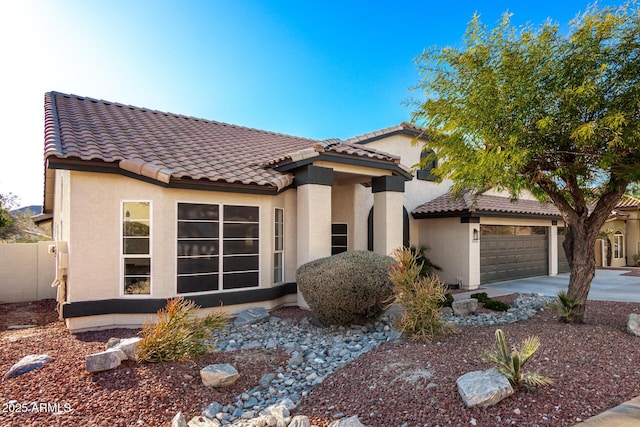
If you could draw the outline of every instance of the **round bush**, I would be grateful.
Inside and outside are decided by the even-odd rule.
[[[393,289],[388,275],[389,269],[394,262],[393,258],[366,251],[348,251],[333,256],[312,261],[299,267],[296,275],[298,287],[309,306],[317,314],[321,321],[338,325],[361,322],[376,318],[381,315],[384,310],[384,303],[392,297]]]

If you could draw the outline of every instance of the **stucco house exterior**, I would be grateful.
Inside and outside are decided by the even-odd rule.
[[[595,248],[596,260],[597,266],[608,267],[613,267],[636,266],[638,261],[633,257],[640,258],[640,199],[625,194],[617,205],[601,229],[602,234],[602,238],[597,240]],[[607,239],[611,247],[611,259],[609,260],[607,255],[608,249]]]
[[[471,290],[484,283],[520,277],[555,274],[568,270],[561,247],[563,227],[558,210],[526,196],[514,203],[498,192],[487,192],[475,198],[453,199],[449,194],[450,182],[435,183],[430,168],[415,170],[427,141],[420,129],[405,123],[346,140],[320,141],[55,92],[45,94],[45,192],[43,213],[52,220],[55,245],[50,251],[56,255],[56,282],[61,313],[71,331],[111,327],[138,327],[174,296],[188,297],[204,308],[223,306],[231,315],[256,303],[269,309],[284,305],[306,305],[296,288],[296,268],[309,261],[347,250],[372,250],[385,255],[404,244],[430,246],[429,257],[444,269],[440,275],[444,281]]]

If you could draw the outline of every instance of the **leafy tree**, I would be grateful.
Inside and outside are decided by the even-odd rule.
[[[7,194],[0,194],[0,230],[12,223],[12,218],[10,214],[10,210],[15,206],[16,196],[10,193]]]
[[[462,48],[428,48],[417,60],[421,79],[416,89],[422,92],[425,100],[416,102],[411,121],[424,127],[433,138],[429,146],[443,160],[434,172],[441,177],[453,180],[453,193],[478,193],[491,188],[506,190],[515,198],[526,188],[541,199],[553,201],[560,211],[567,227],[564,249],[572,271],[567,294],[579,300],[578,319],[582,319],[595,268],[594,245],[601,227],[629,184],[640,181],[640,13],[635,1],[618,7],[590,7],[571,21],[568,33],[561,33],[558,24],[548,21],[541,25],[512,26],[509,13],[491,30],[482,24],[477,14],[469,23]]]

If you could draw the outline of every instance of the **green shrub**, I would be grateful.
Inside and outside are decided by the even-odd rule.
[[[454,298],[452,294],[448,293],[446,293],[444,299],[438,303],[438,305],[440,308],[447,307],[452,307],[453,301],[454,303]]]
[[[507,311],[510,307],[509,305],[500,301],[489,299],[489,300],[483,303],[483,307],[494,311]]]
[[[470,295],[470,297],[478,300],[478,302],[483,303],[484,303],[490,300],[487,293],[486,292],[482,292],[480,293],[475,293]]]
[[[389,276],[393,285],[394,293],[393,302],[398,303],[402,311],[402,316],[396,321],[396,327],[412,339],[429,339],[449,333],[454,329],[451,325],[441,320],[440,315],[440,304],[446,301],[447,289],[443,282],[436,275],[421,276],[422,264],[418,262],[416,254],[407,248],[401,248],[394,251],[393,256],[397,262],[390,269]]]
[[[484,361],[494,364],[497,370],[508,379],[512,386],[516,388],[523,383],[529,386],[542,386],[552,384],[554,380],[535,373],[529,372],[525,373],[522,369],[527,362],[534,354],[540,346],[539,338],[534,336],[526,338],[522,343],[520,349],[515,348],[509,353],[504,333],[501,329],[497,329],[495,333],[497,345],[497,350],[485,352],[482,357]]]
[[[348,251],[333,256],[312,261],[299,267],[296,276],[298,286],[304,298],[310,307],[323,322],[340,325],[352,323],[361,323],[378,317],[384,312],[385,302],[392,296],[392,287],[388,275],[389,269],[393,263],[393,258],[366,251]]]
[[[148,363],[183,359],[204,354],[213,351],[214,346],[206,341],[211,340],[214,330],[222,329],[227,321],[227,315],[221,312],[215,311],[201,318],[197,317],[196,312],[199,307],[192,301],[179,297],[168,300],[166,307],[158,311],[156,323],[148,322],[144,324],[140,333],[143,337],[136,350],[136,359],[142,363]]]

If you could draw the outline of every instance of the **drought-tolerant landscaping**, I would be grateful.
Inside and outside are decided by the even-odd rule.
[[[180,362],[142,364],[126,361],[114,370],[89,375],[85,369],[85,355],[103,350],[109,337],[134,337],[138,331],[120,329],[71,335],[57,319],[52,300],[38,303],[10,304],[0,306],[0,339],[3,349],[0,359],[0,370],[5,373],[18,360],[28,354],[47,354],[55,359],[38,370],[0,382],[0,400],[3,405],[3,425],[17,426],[44,425],[134,425],[167,426],[178,411],[182,411],[187,420],[201,414],[204,407],[214,401],[226,406],[234,406],[255,397],[244,393],[260,386],[260,380],[273,373],[272,383],[261,391],[262,395],[306,382],[313,383],[305,395],[300,390],[300,404],[291,413],[308,415],[314,425],[327,426],[337,417],[357,415],[364,424],[373,426],[472,425],[536,425],[569,426],[621,403],[640,394],[637,379],[640,375],[640,339],[626,332],[628,313],[640,312],[640,303],[590,302],[584,325],[571,325],[559,322],[555,312],[543,309],[529,319],[496,325],[457,326],[457,332],[431,342],[402,339],[386,341],[391,331],[345,327],[341,329],[315,326],[309,321],[309,312],[291,308],[276,310],[267,322],[228,330],[219,342],[221,351]],[[526,368],[552,378],[553,385],[529,390],[523,389],[496,405],[485,408],[466,408],[456,389],[456,379],[469,371],[489,369],[492,365],[482,360],[482,353],[495,347],[495,331],[499,326],[512,344],[532,335],[540,337],[540,347]],[[240,378],[228,388],[207,388],[202,383],[198,370],[213,363],[231,363],[240,371]],[[360,352],[360,356],[343,364],[330,373],[316,360],[332,361],[331,348],[344,345],[342,357]],[[62,412],[8,412],[8,402],[28,406],[35,402],[61,406]],[[301,365],[293,368],[290,363],[297,349],[302,356]],[[38,325],[30,328],[8,330],[8,325]],[[369,352],[361,351],[376,337],[380,338]],[[514,296],[495,299],[513,304]],[[480,309],[477,317],[490,314],[488,310]],[[285,331],[287,335],[277,338],[276,331]],[[322,347],[313,340],[326,341],[326,347]],[[311,361],[304,357],[315,352]]]

